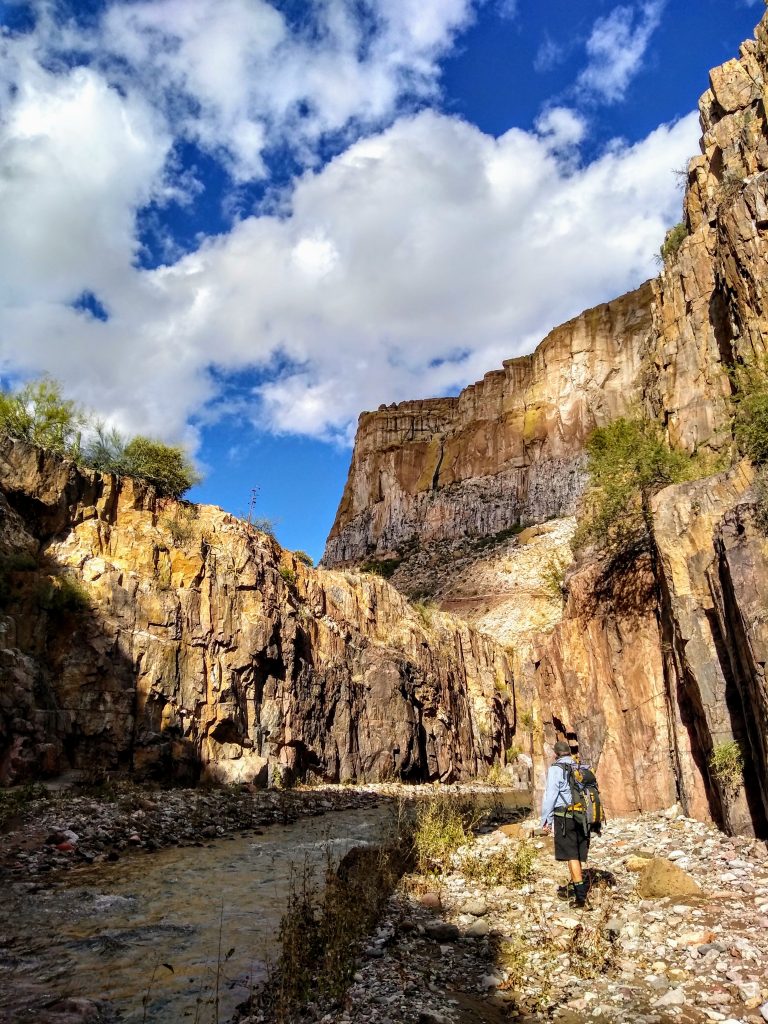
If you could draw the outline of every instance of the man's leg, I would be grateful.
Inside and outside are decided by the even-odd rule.
[[[581,883],[583,880],[583,875],[580,859],[573,859],[567,861],[571,882],[576,883]]]

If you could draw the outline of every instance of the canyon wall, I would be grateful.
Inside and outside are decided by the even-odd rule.
[[[540,789],[554,739],[567,736],[598,766],[609,806],[616,813],[668,806],[676,800],[688,814],[713,819],[730,831],[768,835],[768,712],[766,708],[764,610],[768,593],[768,541],[758,519],[752,467],[733,463],[733,396],[744,383],[744,368],[765,367],[767,342],[768,226],[768,14],[735,59],[714,70],[700,103],[702,150],[688,165],[680,244],[669,246],[658,278],[555,329],[528,358],[510,360],[456,398],[404,403],[361,416],[348,482],[323,557],[327,565],[383,562],[404,592],[426,594],[506,644],[512,655],[517,709],[515,747],[534,761],[535,788]],[[729,471],[666,490],[656,498],[650,535],[620,565],[599,551],[581,552],[575,561],[569,544],[586,478],[583,444],[594,428],[628,412],[656,419],[672,445],[691,453],[709,450]],[[737,747],[744,766],[727,776],[713,767],[713,754]]]
[[[91,472],[7,438],[0,445],[0,781],[9,782],[74,766],[122,767],[161,778],[195,779],[201,775],[228,781],[265,780],[273,767],[338,780],[399,776],[416,780],[473,778],[501,756],[511,740],[513,684],[507,655],[496,642],[445,614],[423,619],[395,589],[376,577],[309,569],[269,538],[219,509],[159,499],[146,483]]]
[[[573,511],[584,484],[582,449],[590,430],[625,412],[635,396],[635,387],[652,326],[653,287],[647,283],[635,292],[587,312],[553,331],[531,356],[512,359],[454,398],[407,402],[361,415],[349,476],[327,544],[323,562],[329,565],[352,564],[371,558],[397,557],[415,546],[462,536],[479,537],[496,534],[520,522],[537,522]]]
[[[685,239],[656,278],[627,295],[586,312],[552,331],[532,355],[509,360],[455,398],[433,399],[383,407],[361,415],[349,476],[327,544],[323,563],[333,566],[401,556],[422,545],[463,536],[489,536],[514,526],[572,513],[584,486],[582,447],[591,430],[630,409],[643,409],[660,419],[672,443],[692,452],[703,445],[719,452],[730,445],[731,370],[734,362],[765,359],[768,322],[764,287],[768,270],[766,172],[768,161],[765,76],[768,65],[768,22],[764,16],[752,40],[742,45],[740,58],[710,72],[710,89],[701,97],[702,154],[690,160],[684,204]]]

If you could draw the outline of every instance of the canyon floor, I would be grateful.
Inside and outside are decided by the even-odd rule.
[[[469,845],[456,851],[446,871],[405,876],[389,901],[379,928],[368,938],[343,1004],[309,1006],[301,1019],[318,1024],[472,1024],[483,1022],[554,1020],[566,1024],[596,1020],[606,1022],[763,1024],[768,1018],[768,851],[763,843],[729,836],[673,810],[611,821],[593,844],[590,866],[594,885],[587,910],[569,906],[563,868],[553,861],[550,840],[537,834],[535,818],[504,825],[492,820],[482,824]],[[171,845],[204,845],[233,834],[260,835],[267,825],[292,821],[304,815],[326,815],[331,825],[336,810],[371,807],[396,798],[405,787],[333,787],[281,793],[231,790],[153,792],[119,788],[107,799],[74,791],[36,796],[30,805],[34,811],[5,824],[1,867],[9,882],[44,890],[73,868],[87,871],[90,863],[123,859],[127,865]],[[97,1004],[73,995],[42,1019],[61,1024],[106,1020]],[[523,885],[496,884],[499,858],[512,857],[523,843],[533,858],[532,873]],[[459,794],[477,796],[479,787],[450,787]],[[257,1013],[246,1019],[252,1024],[266,1019]]]
[[[553,861],[551,840],[538,836],[535,819],[512,825],[483,827],[470,846],[457,851],[447,874],[405,877],[390,900],[385,917],[367,945],[343,1006],[310,1006],[302,1020],[328,1024],[476,1024],[483,1022],[555,1020],[567,1024],[592,1020],[646,1024],[722,1022],[729,1024],[763,1024],[768,1018],[768,852],[761,842],[727,837],[710,826],[683,816],[676,810],[613,821],[593,843],[590,874],[594,884],[587,909],[569,906],[563,867]],[[511,856],[522,841],[536,852],[531,880],[517,889],[494,883],[494,867],[505,850]],[[267,1019],[257,1014],[247,1021],[253,1024]]]

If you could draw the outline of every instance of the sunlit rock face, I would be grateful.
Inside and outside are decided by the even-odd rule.
[[[348,482],[326,548],[324,564],[337,565],[402,554],[411,547],[458,537],[481,537],[496,534],[519,522],[532,523],[571,513],[584,485],[582,446],[591,429],[626,411],[632,399],[652,324],[652,286],[645,285],[637,291],[588,312],[553,331],[532,356],[510,360],[455,398],[402,403],[361,416]]]
[[[327,544],[323,563],[333,566],[407,554],[415,547],[449,539],[494,535],[519,522],[525,525],[572,513],[584,486],[583,445],[591,430],[632,408],[648,410],[664,424],[673,443],[692,451],[704,446],[717,451],[729,445],[730,371],[734,361],[765,357],[768,326],[764,285],[768,270],[766,174],[768,167],[768,133],[765,110],[768,26],[765,16],[738,58],[710,72],[711,87],[701,99],[702,153],[690,161],[683,209],[687,236],[657,279],[620,298],[586,312],[552,331],[531,356],[510,360],[454,398],[406,402],[361,415],[348,481]]]
[[[743,463],[708,479],[667,489],[657,497],[650,542],[616,573],[597,552],[573,558],[569,540],[586,478],[583,446],[592,429],[630,411],[656,418],[675,447],[731,455],[734,367],[765,364],[768,336],[768,121],[768,14],[735,59],[710,72],[710,87],[701,99],[702,152],[689,163],[683,209],[684,238],[668,255],[657,279],[554,330],[528,358],[511,360],[456,398],[404,403],[361,416],[349,478],[323,558],[329,566],[392,559],[394,583],[409,594],[424,593],[506,644],[512,657],[517,707],[515,749],[533,761],[536,788],[540,789],[554,740],[567,734],[600,770],[608,805],[616,814],[678,803],[691,815],[714,819],[730,832],[768,834],[768,712],[766,708],[764,608],[768,606],[768,544],[755,521],[752,469]],[[735,743],[745,763],[737,778],[725,779],[712,768],[712,756]]]
[[[476,776],[509,745],[513,684],[508,657],[498,643],[444,614],[424,621],[398,591],[374,577],[309,569],[265,535],[213,506],[195,507],[159,498],[144,484],[87,471],[7,439],[0,444],[0,567],[3,571],[0,718],[0,776],[5,782],[68,766],[122,766],[161,777],[207,777],[248,782],[265,778],[270,764],[335,780],[392,777],[451,780]]]

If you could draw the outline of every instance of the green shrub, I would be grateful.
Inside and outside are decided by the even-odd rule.
[[[728,793],[736,793],[741,786],[743,781],[744,760],[740,745],[734,740],[722,742],[715,745],[709,759],[710,769],[719,786]]]
[[[109,431],[73,401],[63,398],[60,383],[45,377],[25,385],[16,392],[0,392],[0,433],[29,442],[49,451],[74,458],[82,465],[101,471],[144,478],[152,483],[161,495],[178,498],[201,480],[183,449],[142,436],[127,440],[116,430]],[[90,432],[90,438],[83,446],[82,435]]]
[[[497,788],[509,788],[511,784],[510,776],[499,763],[494,763],[489,768],[483,780],[488,785]]]
[[[765,467],[760,467],[756,475],[753,487],[754,499],[755,497],[754,508],[755,522],[759,530],[766,536],[768,536],[768,472]]]
[[[675,258],[685,238],[688,237],[688,230],[685,222],[680,222],[667,231],[664,241],[661,246],[660,253],[661,260],[665,266],[668,266]]]
[[[360,568],[361,572],[377,575],[387,579],[391,578],[402,563],[402,559],[397,558],[393,559],[371,560],[362,564]]]
[[[275,537],[276,522],[272,519],[264,517],[258,517],[251,520],[250,524],[254,529],[267,535],[274,539]]]
[[[81,431],[86,422],[86,415],[75,402],[65,399],[60,386],[55,380],[45,377],[28,383],[14,393],[0,392],[0,431],[10,436],[61,454],[75,455],[79,452]]]
[[[533,729],[535,721],[533,711],[529,708],[528,710],[521,712],[518,718],[519,723],[522,728],[530,731]]]
[[[742,374],[742,389],[735,400],[734,436],[739,452],[750,459],[756,465],[763,465],[768,462],[768,382],[761,385],[754,376],[745,385],[746,377]]]
[[[89,594],[81,582],[71,576],[64,574],[54,578],[42,587],[38,595],[40,607],[54,617],[69,614],[80,614],[88,610],[91,605]]]
[[[436,605],[430,601],[418,600],[413,602],[412,606],[418,615],[423,625],[428,628],[432,627],[434,614],[438,610]]]
[[[314,561],[308,553],[302,550],[293,552],[295,559],[310,568],[314,568]]]
[[[565,554],[552,552],[544,559],[540,571],[543,591],[551,599],[558,602],[562,602],[565,595],[565,580],[568,563]]]
[[[658,490],[670,484],[693,478],[698,467],[687,453],[671,449],[657,423],[643,419],[619,418],[606,426],[596,429],[587,441],[589,485],[583,504],[581,521],[574,537],[574,546],[579,547],[591,541],[607,542],[620,546],[651,527],[651,499]]]
[[[99,423],[95,426],[94,434],[83,449],[81,456],[82,464],[101,472],[122,475],[127,474],[127,464],[125,452],[128,441],[115,429],[107,431],[103,424]]]
[[[185,451],[179,446],[172,446],[140,435],[135,437],[124,447],[125,474],[149,480],[161,495],[178,498],[202,479],[190,463]]]
[[[295,585],[297,578],[296,572],[292,569],[286,566],[281,566],[279,570],[279,574],[284,581],[291,586]]]
[[[169,517],[164,520],[164,524],[171,536],[173,542],[176,547],[181,547],[189,543],[194,534],[194,530],[193,523],[194,515],[191,511],[177,507],[172,517]]]

